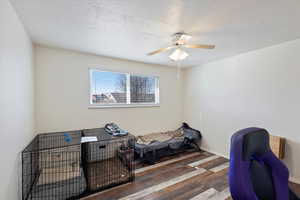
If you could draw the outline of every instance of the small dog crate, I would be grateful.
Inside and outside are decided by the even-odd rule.
[[[93,192],[98,191],[117,185],[128,182],[134,180],[134,144],[135,140],[134,136],[128,135],[129,136],[115,137],[105,132],[104,128],[99,128],[97,129],[91,129],[83,130],[83,135],[88,137],[92,136],[97,137],[98,142],[83,143],[83,151],[84,169],[86,177],[87,183],[87,192]]]
[[[44,134],[40,134],[35,137],[30,144],[26,147],[22,153],[22,200],[54,200],[75,199],[86,190],[86,184],[84,174],[81,165],[81,131],[71,131],[69,132],[65,132]]]

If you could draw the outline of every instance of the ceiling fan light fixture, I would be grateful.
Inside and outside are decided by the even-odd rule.
[[[188,53],[179,48],[177,48],[177,49],[173,51],[171,55],[170,54],[169,58],[174,61],[178,61],[186,59],[189,55]]]

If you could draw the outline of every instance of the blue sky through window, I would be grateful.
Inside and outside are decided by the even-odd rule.
[[[109,93],[114,92],[125,92],[124,88],[123,90],[120,83],[122,82],[122,81],[126,83],[126,76],[127,75],[118,73],[110,72],[92,71],[92,77],[91,90],[93,94]]]

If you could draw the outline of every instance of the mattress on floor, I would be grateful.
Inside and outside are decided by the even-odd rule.
[[[68,176],[66,172],[64,176],[69,178],[61,179],[56,179],[60,181],[54,182],[53,183],[54,177],[55,176],[52,176],[52,180],[45,184],[41,184],[45,182],[45,181],[38,180],[36,185],[33,188],[31,194],[30,194],[28,199],[37,200],[63,200],[78,196],[83,193],[86,189],[86,182],[84,174],[82,168],[80,168],[80,170],[79,175],[77,172],[72,174],[73,175],[69,175]],[[40,179],[44,179],[46,175],[41,174],[39,178]],[[57,176],[61,176],[58,173]]]

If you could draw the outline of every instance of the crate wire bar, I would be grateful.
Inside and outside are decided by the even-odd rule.
[[[44,134],[40,134],[35,137],[30,144],[26,147],[22,153],[22,200],[62,200],[75,198],[85,191],[86,187],[86,183],[81,165],[81,131],[71,131],[69,132],[64,132]]]

